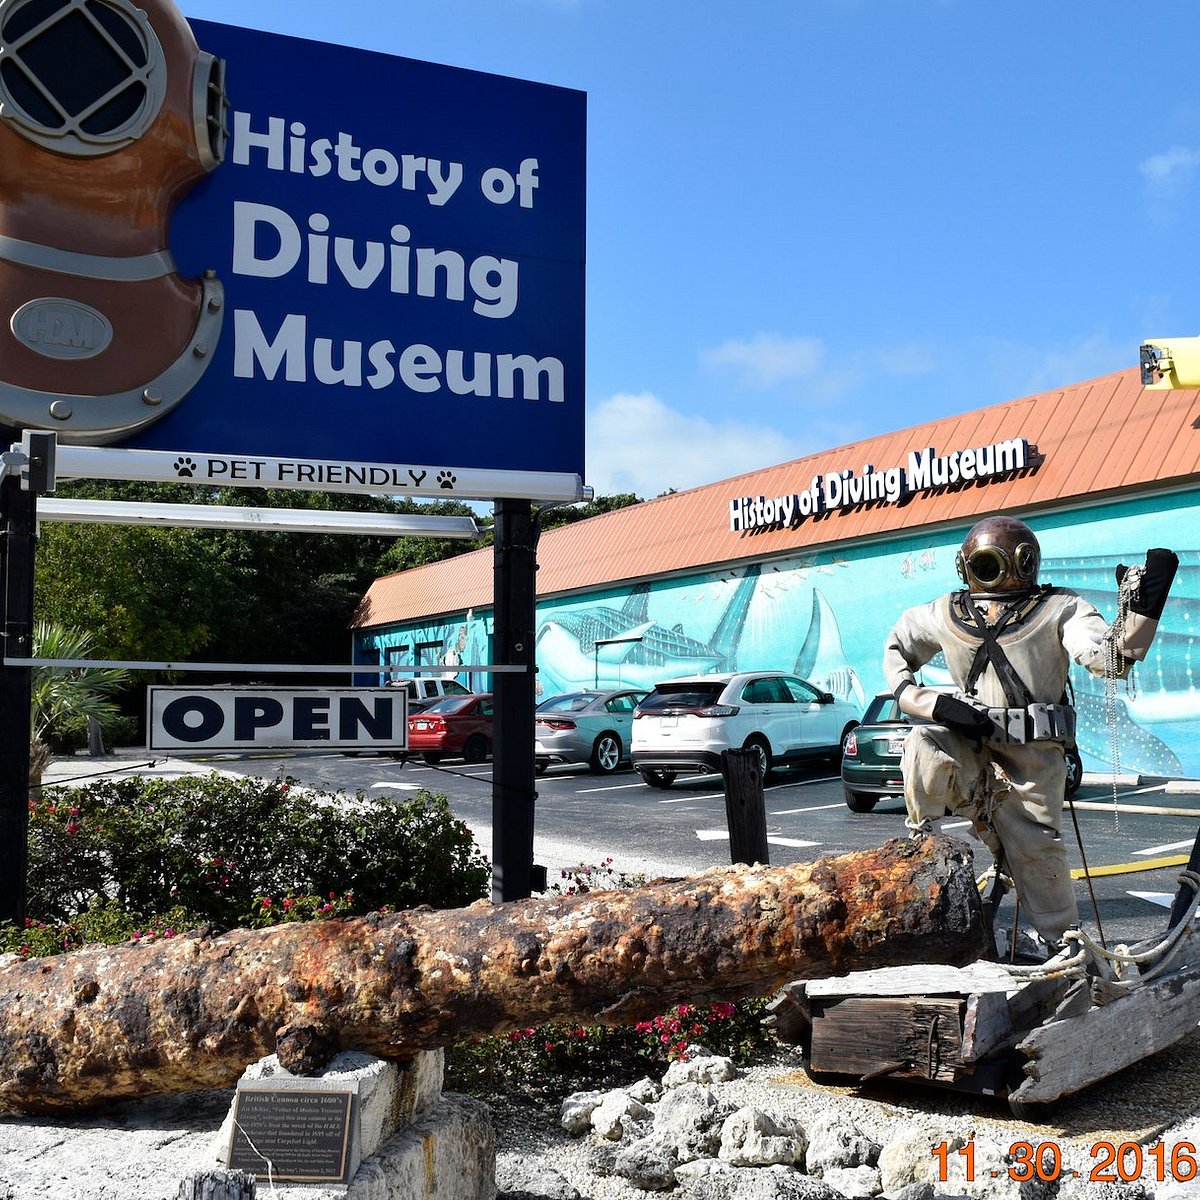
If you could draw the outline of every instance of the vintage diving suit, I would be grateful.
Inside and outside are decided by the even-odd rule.
[[[931,821],[951,811],[971,818],[976,834],[995,854],[1002,870],[1014,880],[1023,915],[1049,944],[1056,943],[1079,918],[1060,831],[1067,775],[1063,744],[1074,739],[1075,714],[1066,694],[1072,660],[1097,676],[1124,677],[1149,648],[1178,560],[1170,550],[1149,550],[1145,567],[1118,568],[1118,581],[1124,580],[1122,609],[1111,627],[1091,603],[1069,590],[1036,583],[1041,549],[1028,525],[1009,517],[990,517],[976,524],[966,537],[956,563],[967,588],[905,611],[886,639],[883,674],[904,712],[935,723],[916,725],[906,740],[902,761],[909,827],[917,837],[931,829]],[[918,685],[916,672],[941,651],[958,692]]]

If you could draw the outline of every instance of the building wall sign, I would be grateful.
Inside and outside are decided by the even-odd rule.
[[[1007,478],[1040,462],[1036,447],[1022,437],[941,455],[932,447],[909,453],[906,466],[893,466],[882,470],[867,464],[859,474],[850,469],[815,475],[807,491],[771,497],[740,496],[729,500],[729,527],[732,532],[745,533],[798,526],[805,518],[871,503],[898,504],[918,492]]]

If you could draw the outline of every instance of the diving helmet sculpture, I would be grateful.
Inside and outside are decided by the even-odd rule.
[[[199,49],[188,23],[168,0],[31,0],[0,0],[0,391],[0,425],[55,430],[64,442],[108,443],[150,424],[177,405],[204,373],[222,327],[223,289],[212,271],[199,280],[181,279],[168,247],[168,221],[183,195],[222,161],[226,135],[223,63]]]

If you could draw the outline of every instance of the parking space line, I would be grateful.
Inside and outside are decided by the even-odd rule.
[[[830,804],[784,810],[772,811],[769,815],[775,817],[787,815],[795,815],[834,809],[845,808],[844,801]]]
[[[1131,852],[1136,856],[1147,856],[1159,854],[1173,850],[1190,849],[1194,843],[1194,838],[1189,840],[1166,844]]]
[[[795,848],[802,848],[820,846],[821,842],[768,835],[766,841],[771,844]]]
[[[373,789],[391,789],[403,791],[417,791],[422,790],[420,785],[416,784],[410,784],[395,782],[383,781],[368,785]]]
[[[588,794],[594,792],[601,792],[617,790],[626,790],[632,788],[644,788],[649,789],[649,786],[640,780],[630,783],[583,789],[577,789],[576,794]],[[706,776],[693,776],[686,778],[695,779],[702,779]],[[678,781],[679,782],[686,782],[686,780]]]

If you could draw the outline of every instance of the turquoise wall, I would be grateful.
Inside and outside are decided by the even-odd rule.
[[[789,670],[862,706],[882,687],[882,641],[901,611],[959,586],[953,560],[965,529],[922,533],[877,543],[848,545],[732,569],[600,590],[585,596],[541,601],[537,609],[538,698],[581,687],[635,685],[649,688],[658,680],[686,674],[768,668]],[[1196,675],[1200,670],[1200,496],[1190,493],[1128,501],[1030,520],[1042,546],[1041,582],[1073,588],[1110,618],[1115,614],[1115,565],[1141,562],[1148,546],[1168,546],[1179,552],[1182,564],[1150,657],[1106,700],[1104,683],[1076,667],[1071,672],[1080,716],[1079,742],[1087,770],[1111,770],[1113,720],[1119,733],[1119,767],[1126,772],[1200,777],[1200,703]],[[392,654],[397,665],[490,663],[491,611],[474,611],[444,623],[390,627],[362,632],[356,639],[356,662],[380,662]],[[486,674],[457,672],[460,681],[480,691],[490,686]],[[931,683],[940,677],[937,660],[925,672]]]

